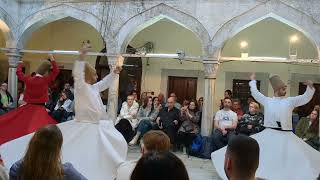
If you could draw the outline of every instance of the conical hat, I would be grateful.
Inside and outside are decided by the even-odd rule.
[[[36,72],[37,74],[44,75],[49,71],[51,66],[51,62],[46,60],[42,62],[42,63],[38,68]]]
[[[286,84],[282,81],[278,75],[275,75],[273,76],[269,79],[272,87],[274,90],[275,91],[276,91],[284,87],[286,87]]]

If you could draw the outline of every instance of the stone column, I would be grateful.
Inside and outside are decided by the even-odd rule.
[[[214,113],[213,110],[214,104],[215,90],[216,76],[218,69],[219,65],[217,60],[212,62],[204,63],[205,81],[205,85],[204,90],[205,88],[204,101],[202,114],[201,133],[202,135],[206,136],[210,135],[213,127],[213,117]]]
[[[17,105],[18,87],[18,79],[16,73],[17,64],[18,65],[20,61],[22,56],[21,55],[18,51],[17,49],[12,49],[12,52],[6,53],[6,54],[8,58],[9,65],[8,78],[8,90],[12,96],[14,100],[14,104],[15,108]]]
[[[115,84],[110,85],[110,87],[108,91],[108,100],[107,111],[109,118],[113,120],[115,122],[117,117],[118,103],[118,96],[119,82],[119,78],[117,78],[117,80],[113,83]],[[116,57],[108,57],[108,61],[110,68],[110,73],[112,72],[116,65]]]

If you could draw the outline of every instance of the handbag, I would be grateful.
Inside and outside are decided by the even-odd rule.
[[[185,131],[187,133],[192,132],[194,129],[194,127],[192,123],[187,121],[184,121],[181,126]]]

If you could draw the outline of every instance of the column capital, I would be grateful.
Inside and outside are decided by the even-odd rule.
[[[108,63],[110,70],[115,69],[116,68],[117,58],[117,57],[110,56],[109,58],[108,56]]]
[[[215,63],[205,63],[203,64],[204,66],[205,79],[216,79],[217,71],[218,73],[219,63],[215,61]]]
[[[6,53],[7,58],[8,56],[9,67],[16,68],[19,63],[21,59],[22,55],[19,51],[19,49],[15,48],[10,48],[10,51]]]

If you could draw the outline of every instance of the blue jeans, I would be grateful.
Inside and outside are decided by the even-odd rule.
[[[144,137],[142,136],[147,132],[152,129],[153,125],[152,124],[149,120],[142,120],[139,124],[137,130],[139,133],[140,131],[140,137]]]

